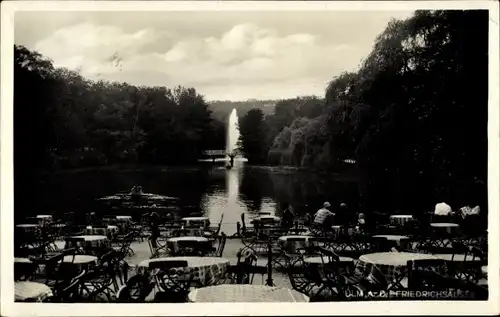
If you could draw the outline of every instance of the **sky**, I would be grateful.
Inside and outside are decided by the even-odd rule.
[[[385,28],[392,18],[403,19],[411,16],[414,12],[384,11],[287,11],[237,12],[197,11],[115,12],[75,12],[16,12],[15,17],[15,43],[37,51],[53,60],[55,66],[78,70],[85,78],[125,82],[135,85],[144,85],[173,87],[177,85],[193,87],[208,100],[280,99],[306,95],[324,96],[325,87],[331,79],[345,71],[357,71],[363,58],[369,54],[376,38]]]

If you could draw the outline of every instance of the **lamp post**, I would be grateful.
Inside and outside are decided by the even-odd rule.
[[[266,281],[266,285],[269,286],[274,286],[273,280],[272,277],[272,245],[271,240],[269,237],[268,244],[268,266],[267,264],[268,277]]]

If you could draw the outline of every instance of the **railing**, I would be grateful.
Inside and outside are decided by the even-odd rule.
[[[207,150],[203,152],[204,155],[211,156],[225,156],[230,154],[225,150]],[[232,154],[237,155],[241,154],[240,153],[238,150],[234,150],[232,153]]]
[[[223,156],[227,155],[227,151],[225,150],[206,150],[208,151],[204,151],[203,154],[209,156],[216,156],[223,155]]]

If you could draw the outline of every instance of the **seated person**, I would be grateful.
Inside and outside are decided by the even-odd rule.
[[[358,225],[360,225],[361,226],[366,224],[365,215],[362,213],[361,212],[358,216]]]
[[[439,216],[450,216],[454,214],[450,206],[447,204],[443,202],[436,204],[435,208],[434,215]]]
[[[322,208],[317,211],[314,216],[313,226],[329,227],[334,224],[333,223],[333,216],[336,215],[329,210],[331,206],[329,202],[325,202]]]
[[[465,206],[461,208],[460,211],[462,218],[466,218],[467,216],[478,215],[480,214],[480,207],[478,206],[474,206],[476,207],[472,208],[469,206]]]
[[[143,194],[143,191],[141,186],[133,186],[133,188],[131,190],[130,195],[133,196],[139,196]]]
[[[306,213],[303,220],[305,226],[310,226],[312,223],[312,217],[310,213]]]
[[[365,215],[363,213],[359,213],[357,223],[357,228],[359,232],[362,232],[366,231],[366,225],[367,227]]]

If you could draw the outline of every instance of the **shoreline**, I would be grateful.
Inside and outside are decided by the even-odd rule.
[[[71,169],[63,169],[55,171],[40,171],[36,173],[39,176],[43,177],[51,175],[56,175],[75,174],[96,171],[110,172],[114,171],[121,172],[146,171],[156,171],[167,172],[171,170],[180,170],[191,171],[209,169],[216,167],[223,167],[223,164],[211,163],[207,162],[201,164],[179,165],[118,165],[98,166],[86,167]],[[252,169],[266,171],[279,174],[296,173],[313,173],[317,175],[329,175],[347,182],[357,182],[361,181],[361,177],[351,170],[347,170],[344,172],[336,172],[324,170],[305,167],[301,167],[282,165],[260,165],[244,164],[243,167],[247,169]]]

